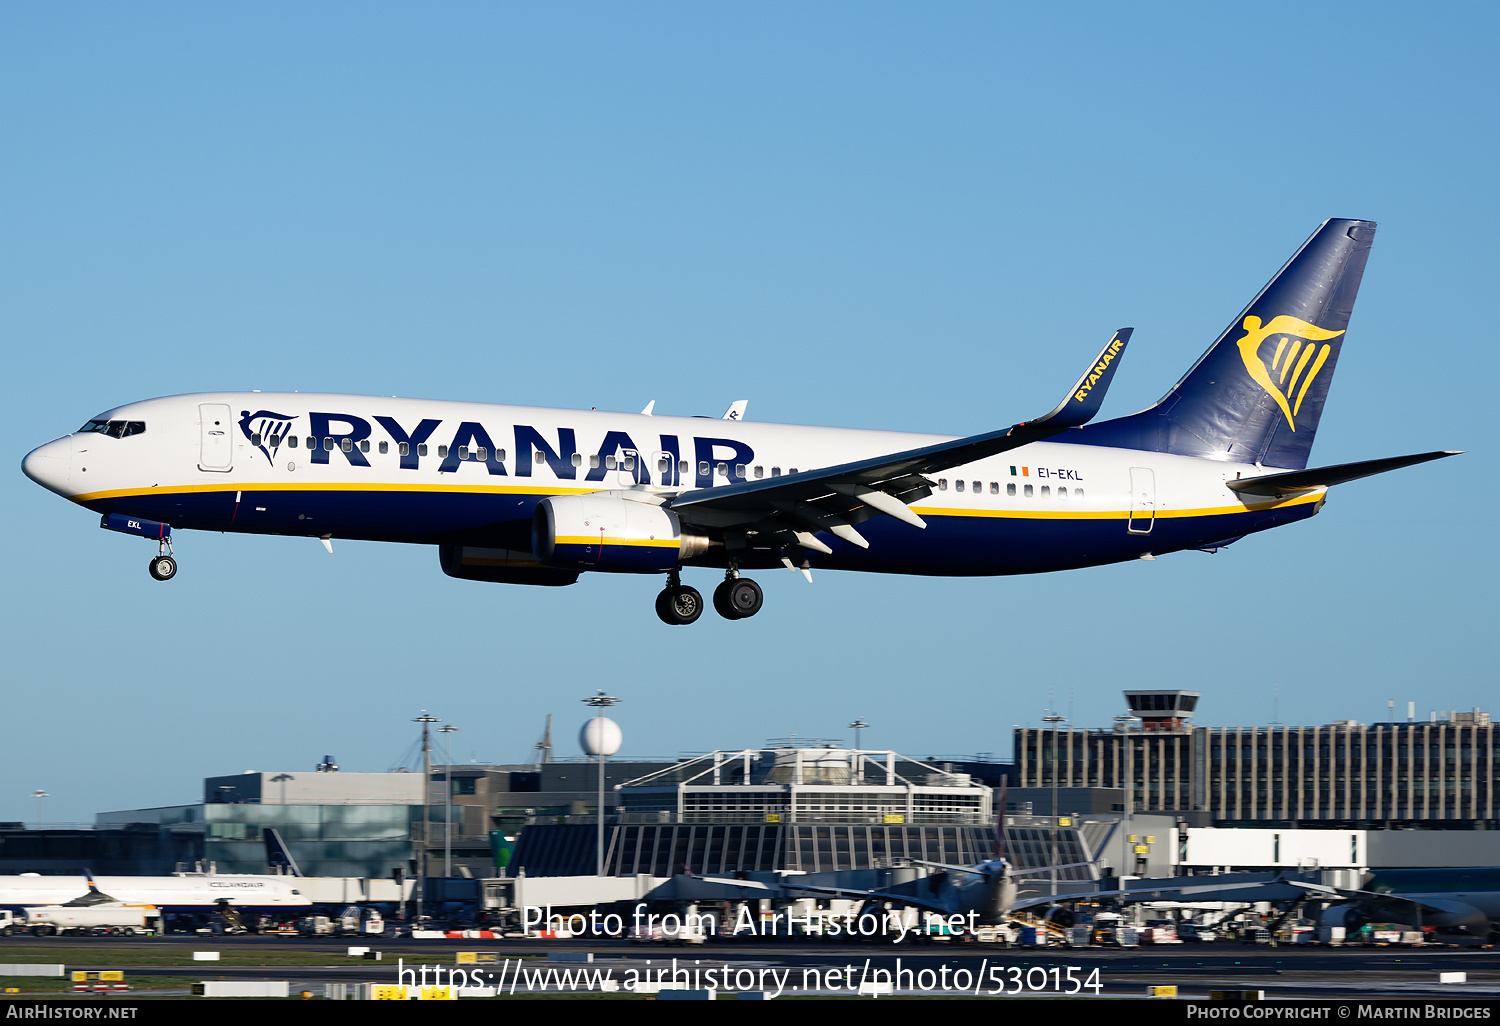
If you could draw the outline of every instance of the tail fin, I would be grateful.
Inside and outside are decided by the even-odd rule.
[[[1329,219],[1313,234],[1188,372],[1156,405],[1138,414],[1086,427],[1059,440],[1300,469],[1305,468],[1377,225],[1372,221]]]

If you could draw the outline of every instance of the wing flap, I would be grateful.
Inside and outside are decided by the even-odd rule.
[[[925,476],[1006,452],[1084,424],[1097,413],[1133,329],[1119,329],[1062,402],[1044,417],[994,431],[840,465],[771,478],[684,492],[670,501],[672,510],[687,523],[710,528],[743,528],[790,539],[800,547],[829,552],[825,544],[806,544],[810,535],[824,531],[860,547],[868,547],[854,526],[875,516],[888,515],[921,529],[926,523],[908,507],[931,494],[934,484]]]

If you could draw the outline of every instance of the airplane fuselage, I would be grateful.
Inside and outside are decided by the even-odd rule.
[[[298,878],[226,874],[203,876],[193,875],[154,877],[104,876],[92,878],[98,889],[111,898],[128,905],[152,905],[169,910],[188,911],[213,911],[223,899],[235,908],[271,910],[304,909],[312,904],[300,891]],[[82,876],[57,876],[24,875],[0,877],[0,907],[16,908],[65,904],[89,892],[89,878]]]
[[[89,423],[107,426],[62,437],[27,456],[26,471],[46,487],[97,513],[157,520],[178,529],[504,548],[529,552],[533,511],[544,498],[599,492],[664,495],[777,477],[943,442],[944,436],[719,420],[330,394],[208,393],[135,402],[101,414]],[[1045,440],[935,475],[933,493],[911,506],[927,525],[926,530],[883,516],[861,525],[868,549],[828,536],[831,554],[809,554],[817,568],[951,576],[1033,573],[1112,563],[1175,550],[1202,548],[1311,516],[1322,504],[1325,488],[1279,499],[1236,494],[1224,482],[1268,472],[1251,464]],[[689,565],[726,565],[720,549],[683,561]]]

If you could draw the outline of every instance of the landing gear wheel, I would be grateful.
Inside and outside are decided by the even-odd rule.
[[[763,602],[763,591],[752,579],[736,577],[722,582],[715,590],[713,600],[716,611],[727,619],[743,619],[754,615],[761,609]]]
[[[688,586],[677,585],[667,587],[658,595],[655,605],[657,614],[664,623],[671,625],[687,625],[696,621],[702,614],[704,607],[703,597],[697,590]]]
[[[177,571],[177,566],[172,556],[168,555],[161,555],[153,557],[149,565],[149,574],[158,581],[165,581],[174,577]]]

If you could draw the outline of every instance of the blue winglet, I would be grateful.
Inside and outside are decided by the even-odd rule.
[[[1080,426],[1090,421],[1098,413],[1126,346],[1133,332],[1133,328],[1123,328],[1115,332],[1098,357],[1056,408],[1045,416],[1030,423],[1055,428],[1068,428]]]

